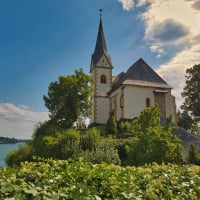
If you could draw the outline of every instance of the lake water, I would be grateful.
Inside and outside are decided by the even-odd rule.
[[[18,143],[14,144],[0,144],[0,167],[3,166],[7,165],[5,164],[5,160],[3,159],[5,159],[7,154],[11,151],[16,149],[23,143]]]

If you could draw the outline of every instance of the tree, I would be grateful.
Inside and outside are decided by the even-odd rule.
[[[183,104],[182,106],[183,110],[189,111],[193,118],[196,122],[200,121],[200,64],[196,65],[193,66],[193,67],[186,70],[186,85],[183,90],[182,95],[185,99]]]
[[[110,112],[110,114],[106,124],[106,133],[109,134],[115,134],[117,131],[117,125],[114,114],[113,112]]]
[[[185,129],[186,130],[191,130],[193,122],[193,121],[187,110],[183,110],[182,114],[179,110],[178,113],[178,126],[179,126]]]
[[[152,106],[154,107],[147,108],[143,111],[139,117],[135,120],[134,124],[135,135],[137,135],[138,139],[132,147],[128,156],[128,164],[138,165],[142,165],[148,163],[157,162],[159,165],[163,162],[174,162],[178,163],[181,159],[181,154],[182,146],[180,140],[173,134],[174,128],[171,122],[171,118],[167,118],[165,126],[160,124],[160,114],[157,106]]]
[[[75,74],[64,77],[65,76],[60,76],[58,80],[54,82],[50,83],[48,90],[48,95],[43,97],[46,107],[49,109],[51,122],[57,125],[62,128],[71,128],[73,124],[78,118],[80,116],[86,117],[90,114],[90,110],[91,106],[90,102],[91,90],[91,77],[84,73],[82,69],[78,69],[80,70],[75,70]]]

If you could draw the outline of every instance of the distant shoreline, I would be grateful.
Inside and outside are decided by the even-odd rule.
[[[24,139],[20,139],[5,137],[0,137],[0,144],[9,144],[24,143],[30,141],[32,140]]]

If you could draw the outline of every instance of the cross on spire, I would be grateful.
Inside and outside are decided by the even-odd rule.
[[[99,10],[100,14],[100,17],[102,17],[102,13],[103,9],[100,8]]]

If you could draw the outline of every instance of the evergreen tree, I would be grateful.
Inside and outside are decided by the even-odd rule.
[[[114,114],[113,112],[110,112],[110,114],[106,124],[106,133],[107,135],[112,134],[116,134],[117,132],[117,125]]]

